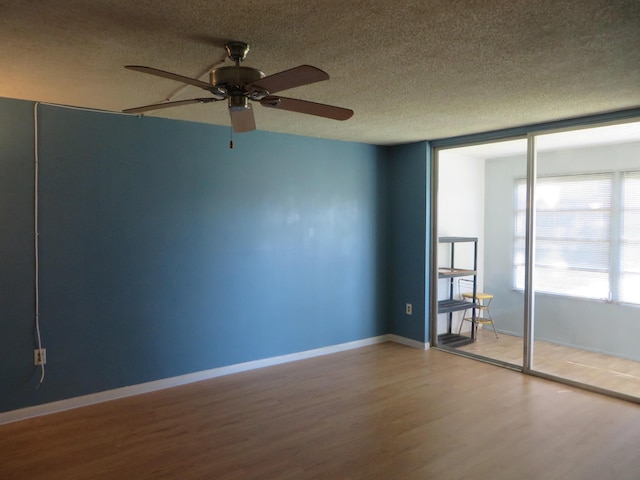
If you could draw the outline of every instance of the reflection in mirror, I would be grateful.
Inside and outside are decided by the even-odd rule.
[[[626,395],[640,397],[640,288],[640,122],[585,128],[537,136],[536,233],[534,344],[533,370]]]
[[[439,312],[437,324],[438,344],[444,348],[454,349],[512,365],[521,366],[523,351],[523,294],[513,288],[514,253],[512,247],[518,222],[525,223],[518,216],[514,217],[515,200],[514,193],[514,179],[526,173],[527,139],[513,140],[440,150],[438,156],[438,236],[441,240],[438,245],[438,265],[439,269],[456,268],[475,272],[446,275],[440,270],[438,285]],[[462,302],[451,311],[442,306],[451,301]],[[467,241],[451,242],[447,237],[462,238]],[[474,244],[477,248],[477,258],[474,258]],[[525,267],[522,259],[519,269]]]

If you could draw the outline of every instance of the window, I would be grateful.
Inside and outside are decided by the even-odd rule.
[[[537,292],[640,304],[640,172],[635,172],[570,175],[538,178],[536,186],[536,258],[535,287]],[[516,289],[524,289],[525,222],[526,208],[526,184],[524,179],[517,179],[515,185],[515,220],[513,270],[514,285]]]
[[[625,172],[622,177],[622,216],[620,270],[620,301],[626,303],[640,303],[640,172]]]

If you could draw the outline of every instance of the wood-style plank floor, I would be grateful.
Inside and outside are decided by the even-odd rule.
[[[534,356],[533,369],[546,373],[640,398],[640,362],[603,354],[536,340],[534,344]],[[487,329],[479,329],[477,341],[460,349],[490,358],[522,366],[523,338],[500,333],[499,340],[495,338],[493,332]]]
[[[0,426],[0,478],[4,480],[71,479],[430,479],[549,479],[640,479],[640,406],[438,351],[422,351],[392,343],[387,343],[242,373]]]

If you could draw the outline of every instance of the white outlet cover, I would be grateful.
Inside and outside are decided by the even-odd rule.
[[[35,349],[34,352],[34,365],[38,366],[41,365],[46,365],[46,350],[47,349],[44,348],[40,349]],[[41,363],[39,360],[39,350],[41,353]]]

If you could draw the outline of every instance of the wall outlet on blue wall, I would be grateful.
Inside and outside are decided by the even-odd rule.
[[[412,315],[412,304],[410,303],[406,303],[405,312],[408,315]]]
[[[35,349],[34,352],[34,365],[38,366],[47,364],[46,363],[46,350],[47,349],[44,348],[40,349]]]

